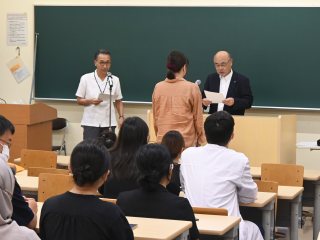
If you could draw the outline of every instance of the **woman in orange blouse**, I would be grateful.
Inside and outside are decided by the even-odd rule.
[[[172,51],[167,58],[167,68],[168,70],[166,79],[156,84],[152,97],[154,124],[154,126],[157,137],[157,142],[161,142],[162,138],[167,131],[174,130],[178,131],[184,136],[186,147],[194,146],[205,142],[203,127],[202,100],[201,93],[197,85],[186,80],[184,78],[187,72],[188,60],[183,53],[176,51]]]

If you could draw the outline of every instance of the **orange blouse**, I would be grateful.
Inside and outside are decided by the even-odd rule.
[[[165,134],[167,132],[171,130],[175,130],[180,132],[184,138],[186,147],[194,146],[198,143],[200,144],[205,143],[205,139],[203,125],[202,97],[198,85],[185,80],[182,78],[180,79],[175,79],[171,80],[167,79],[156,84],[152,98],[152,103],[154,122],[154,126],[157,137],[157,142],[161,142],[162,138]]]

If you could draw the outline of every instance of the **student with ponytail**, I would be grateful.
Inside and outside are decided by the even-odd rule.
[[[187,199],[179,197],[167,191],[166,187],[169,183],[172,175],[173,163],[169,151],[165,146],[157,144],[149,144],[141,147],[137,153],[136,158],[139,175],[138,182],[141,188],[130,191],[120,193],[120,194],[116,202],[127,216],[167,219],[191,221],[194,225],[189,229],[190,235],[189,239],[199,239],[199,234],[191,206]]]
[[[171,130],[177,130],[182,134],[185,140],[186,147],[195,146],[205,142],[203,127],[202,104],[202,100],[201,93],[197,85],[184,79],[185,75],[187,74],[188,60],[183,53],[176,51],[172,51],[167,58],[167,72],[166,79],[156,84],[152,98],[152,102],[154,122],[154,126],[157,137],[157,142],[160,143],[165,133]]]

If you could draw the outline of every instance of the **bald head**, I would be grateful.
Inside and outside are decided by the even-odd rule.
[[[232,59],[230,54],[226,51],[220,51],[216,53],[213,58],[213,62],[215,66],[217,72],[220,76],[224,77],[227,75],[231,72],[232,64]]]

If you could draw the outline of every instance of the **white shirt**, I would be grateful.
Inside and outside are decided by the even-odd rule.
[[[99,94],[102,93],[109,94],[109,84],[106,77],[105,79],[101,80],[98,75],[96,71],[94,72],[85,74],[81,77],[79,85],[76,94],[77,97],[88,99],[97,99]],[[103,127],[109,127],[109,114],[110,102],[108,101],[104,101],[97,105],[84,106],[84,110],[83,117],[81,123],[82,126]],[[122,99],[121,88],[119,78],[113,75],[112,76],[113,86],[111,94],[112,96],[112,102]],[[116,126],[117,124],[115,113],[114,104],[111,104],[111,126]]]
[[[241,217],[239,209],[239,201],[245,203],[253,202],[256,198],[257,191],[257,187],[252,178],[248,158],[243,154],[219,145],[212,144],[208,144],[202,147],[190,147],[183,152],[181,158],[181,165],[180,169],[181,173],[181,183],[187,197],[191,205],[195,207],[205,207],[226,208],[229,215]]]
[[[252,202],[256,199],[257,191],[257,185],[253,182],[247,157],[243,154],[219,145],[212,144],[208,144],[202,147],[190,147],[183,152],[181,158],[182,163],[180,169],[181,184],[186,196],[193,207],[203,207],[226,208],[228,211],[228,215],[241,217],[239,209],[239,202],[246,203]],[[264,240],[258,227],[252,222],[241,220],[239,227],[239,240]]]
[[[222,93],[224,96],[226,98],[230,83],[233,73],[232,68],[230,72],[230,73],[224,77],[223,78],[220,74],[220,84],[219,93]],[[218,106],[217,111],[223,111],[224,105],[223,103],[218,103]]]

